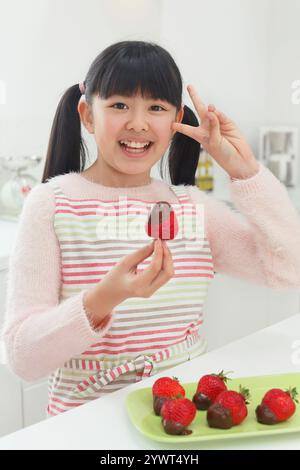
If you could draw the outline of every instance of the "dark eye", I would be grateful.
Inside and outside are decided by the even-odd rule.
[[[156,107],[163,109],[161,110],[165,110],[159,105],[153,105],[152,108],[154,107],[158,108]]]
[[[124,103],[118,102],[119,103],[115,103],[114,105],[111,106],[113,107],[117,105],[124,105]],[[116,108],[119,109],[121,108]],[[126,105],[125,104],[125,106],[126,106]]]

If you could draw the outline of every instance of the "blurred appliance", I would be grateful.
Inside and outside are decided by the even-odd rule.
[[[278,127],[264,127],[266,126],[260,128],[260,140],[259,157],[263,164],[270,169],[275,176],[284,184],[288,187],[292,187],[297,185],[297,176],[299,155],[298,150],[298,129],[294,127],[276,126]]]
[[[6,181],[4,183],[0,189],[1,209],[0,217],[10,220],[17,220],[19,214],[20,214],[25,198],[29,192],[38,182],[36,178],[29,174],[23,173],[24,171],[34,167],[41,162],[42,158],[41,156],[33,155],[14,157],[12,156],[0,157],[0,166],[11,174],[10,178]]]

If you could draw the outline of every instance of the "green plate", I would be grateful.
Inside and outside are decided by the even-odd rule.
[[[161,417],[155,415],[152,403],[152,387],[140,389],[128,394],[126,401],[127,410],[131,421],[138,430],[147,437],[156,441],[168,443],[196,442],[216,440],[217,439],[239,438],[290,433],[296,432],[300,432],[300,404],[296,403],[297,407],[296,411],[290,419],[284,422],[273,425],[267,425],[261,424],[256,421],[255,408],[260,403],[263,396],[269,388],[283,388],[296,387],[300,396],[300,373],[288,373],[290,374],[269,375],[250,377],[235,378],[227,382],[227,388],[238,391],[240,384],[249,388],[251,396],[251,402],[248,406],[248,416],[241,424],[225,430],[213,428],[209,427],[206,420],[206,411],[202,411],[198,410],[195,419],[188,428],[192,430],[192,434],[188,435],[178,436],[170,435],[165,432],[161,423]],[[185,389],[187,398],[192,399],[195,392],[197,383],[182,384]]]

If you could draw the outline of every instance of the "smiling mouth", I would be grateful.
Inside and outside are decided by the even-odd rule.
[[[121,143],[120,141],[118,142],[120,146],[126,148],[126,150],[140,150],[144,151],[142,150],[147,150],[148,148],[152,146],[153,142],[149,142],[149,144],[148,144],[143,147],[130,147],[125,145],[127,144]]]
[[[126,146],[125,144],[121,144],[120,141],[118,143],[122,150],[127,156],[132,157],[137,157],[142,156],[147,154],[150,148],[153,144],[153,142],[151,142],[147,145],[145,147],[139,148],[134,148]]]

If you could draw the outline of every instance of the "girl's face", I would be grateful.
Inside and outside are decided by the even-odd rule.
[[[89,132],[94,134],[98,150],[98,157],[101,161],[99,168],[105,168],[123,175],[134,175],[140,175],[140,180],[149,178],[151,168],[165,153],[175,132],[171,127],[172,121],[181,122],[183,115],[182,108],[176,116],[176,107],[162,100],[145,99],[138,95],[131,97],[126,97],[118,95],[114,95],[105,100],[95,96],[90,110],[85,100],[80,100],[78,108],[82,121]],[[120,140],[126,140],[148,142],[154,142],[144,156],[133,158],[126,155],[119,144]]]

